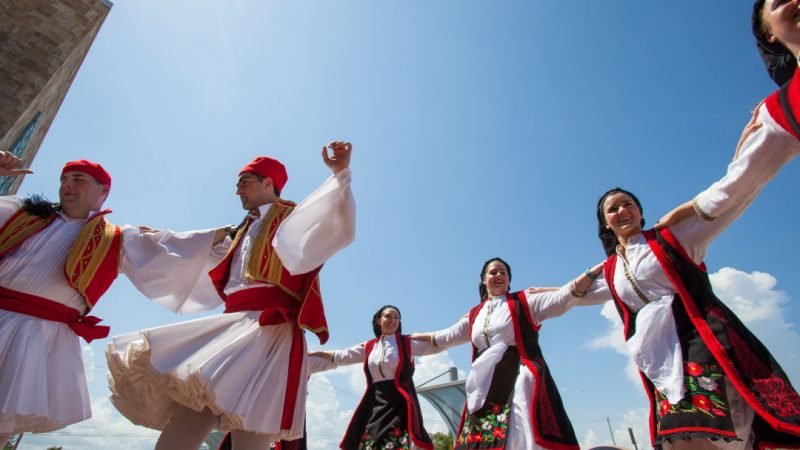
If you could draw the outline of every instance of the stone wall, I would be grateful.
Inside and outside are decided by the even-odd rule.
[[[28,133],[27,145],[21,151],[21,156],[26,162],[26,167],[31,164],[75,76],[111,7],[111,3],[101,0],[16,0],[0,4],[0,150],[12,150],[39,113],[35,129]],[[0,191],[7,187],[9,193],[17,192],[22,176],[0,184]]]

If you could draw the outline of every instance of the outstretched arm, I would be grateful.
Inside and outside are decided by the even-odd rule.
[[[602,275],[603,262],[585,270],[586,271],[566,285],[560,288],[527,288],[526,296],[532,317],[538,324],[545,320],[557,317],[565,313],[574,306],[581,304],[591,304],[596,302],[584,303],[583,300],[594,281]]]
[[[293,274],[300,274],[309,272],[320,266],[337,252],[351,243],[355,236],[355,203],[350,186],[351,174],[349,167],[352,144],[345,142],[334,141],[329,146],[334,155],[328,156],[327,147],[323,147],[323,158],[334,173],[325,183],[301,202],[281,224],[272,243],[286,269]]]
[[[707,220],[714,220],[709,214],[702,210],[696,200],[690,200],[680,205],[665,215],[655,224],[654,228],[659,229],[666,228],[676,224],[690,217],[697,216]],[[733,158],[733,162],[738,159],[743,145],[754,132],[762,127],[762,122],[758,120],[760,104],[759,104],[743,131],[738,143]]]

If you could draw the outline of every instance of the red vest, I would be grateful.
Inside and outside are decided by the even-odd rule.
[[[257,235],[248,261],[245,275],[247,279],[271,284],[276,286],[297,302],[299,309],[297,325],[316,334],[323,345],[328,339],[329,335],[322,302],[318,273],[321,267],[304,274],[292,275],[285,269],[271,243],[281,223],[293,210],[296,204],[278,198],[269,210]],[[208,273],[222,300],[227,297],[224,291],[230,276],[232,258],[252,221],[249,216],[244,226],[239,229],[229,250],[223,261]]]
[[[82,227],[72,246],[67,258],[64,271],[68,284],[83,296],[87,305],[87,312],[92,309],[117,277],[122,244],[121,228],[107,222],[104,217],[111,210],[105,210],[88,220]],[[27,239],[44,229],[55,221],[57,217],[55,213],[46,219],[29,213],[22,207],[8,219],[0,229],[0,258],[15,250]]]

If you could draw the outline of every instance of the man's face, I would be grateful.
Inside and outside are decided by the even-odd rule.
[[[108,187],[99,183],[91,176],[82,172],[76,171],[64,172],[60,179],[59,199],[62,207],[69,217],[76,215],[85,217],[91,211],[95,211],[100,209],[108,193]]]
[[[274,195],[271,178],[264,178],[261,180],[254,174],[250,172],[242,172],[239,176],[236,186],[236,193],[240,198],[244,210],[252,210],[258,207],[271,202],[274,200]]]

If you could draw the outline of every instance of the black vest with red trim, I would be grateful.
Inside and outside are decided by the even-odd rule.
[[[724,303],[715,296],[704,264],[696,265],[681,245],[668,229],[656,232],[649,230],[643,232],[649,246],[677,292],[672,309],[680,342],[683,352],[692,351],[693,346],[705,346],[723,370],[726,376],[741,395],[755,411],[757,416],[753,424],[757,448],[767,447],[800,448],[800,397],[780,366],[765,347]],[[625,340],[635,335],[635,313],[621,300],[614,286],[614,277],[617,255],[609,256],[605,266],[605,277],[624,325]],[[642,373],[642,379],[651,403],[651,414],[650,419],[652,444],[656,445],[657,413],[653,384]]]
[[[398,351],[398,364],[394,376],[394,383],[395,387],[405,400],[406,404],[408,431],[411,439],[418,448],[433,450],[432,441],[424,428],[416,391],[413,381],[414,367],[413,355],[411,353],[411,338],[406,335],[396,335],[396,340]],[[364,370],[367,381],[367,389],[354,413],[343,439],[340,444],[341,449],[358,449],[361,442],[361,437],[366,427],[372,411],[372,401],[373,381],[368,365],[369,355],[380,338],[376,338],[365,343],[365,355]]]
[[[531,316],[524,290],[507,294],[506,299],[513,325],[516,346],[523,364],[533,375],[535,387],[531,403],[532,428],[535,442],[544,448],[564,450],[575,450],[579,448],[576,436],[553,378],[545,361],[538,341],[540,326],[536,325]],[[475,319],[485,303],[485,301],[469,310],[470,337]],[[472,361],[478,357],[478,349],[472,344]],[[465,407],[459,429],[461,429],[467,412]]]
[[[111,210],[105,210],[88,219],[73,242],[65,263],[64,274],[69,285],[81,294],[87,306],[86,314],[91,310],[117,277],[122,245],[121,228],[106,221],[105,216]],[[23,208],[19,208],[0,228],[0,258],[19,248],[26,240],[50,226],[59,216],[54,213],[47,217],[43,217],[29,213]]]
[[[800,117],[800,79],[795,71],[795,75],[785,84],[779,89],[765,99],[766,106],[770,115],[779,125],[796,138],[800,140],[800,122],[797,117]]]

